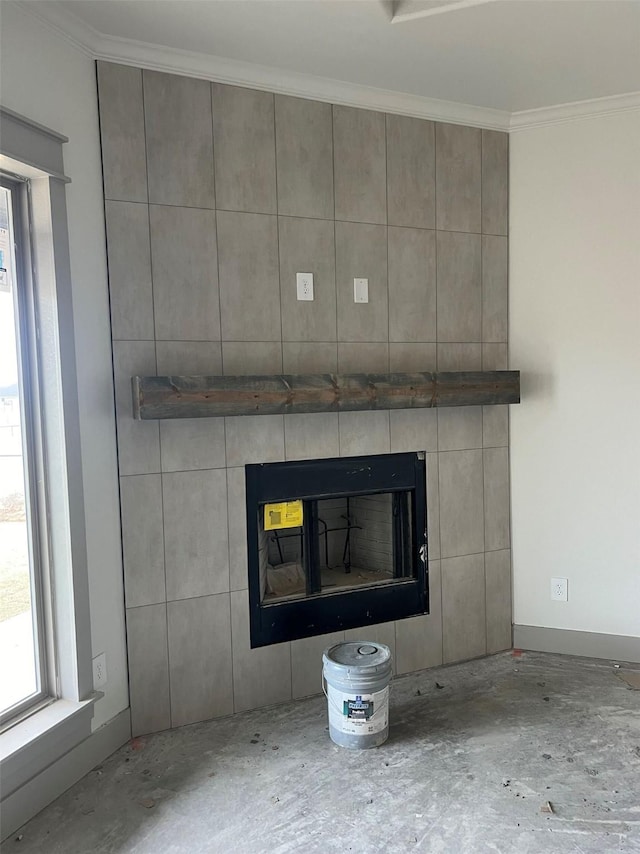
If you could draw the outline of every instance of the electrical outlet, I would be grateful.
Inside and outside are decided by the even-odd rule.
[[[298,300],[309,301],[313,301],[314,297],[313,288],[313,273],[296,273],[297,297]]]
[[[94,689],[96,690],[100,689],[106,685],[107,681],[106,654],[102,653],[93,659],[93,679]]]
[[[551,600],[567,602],[568,600],[568,579],[566,578],[556,577],[551,579]]]

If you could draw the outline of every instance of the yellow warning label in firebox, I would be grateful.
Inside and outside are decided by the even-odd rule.
[[[265,504],[264,509],[264,530],[270,530],[297,527],[301,526],[303,522],[303,504],[302,500],[295,500],[286,502]]]

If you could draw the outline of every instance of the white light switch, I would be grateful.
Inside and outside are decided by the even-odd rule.
[[[296,273],[297,295],[297,300],[313,301],[314,297],[313,290],[313,273]]]
[[[369,299],[368,292],[368,278],[354,278],[354,303],[368,303]]]

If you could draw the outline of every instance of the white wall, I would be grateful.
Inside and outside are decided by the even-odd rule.
[[[74,311],[84,493],[89,573],[93,656],[106,651],[108,679],[104,698],[96,704],[94,729],[127,707],[128,699],[122,574],[108,300],[101,171],[94,62],[65,39],[44,27],[40,22],[13,4],[1,3],[1,57],[0,100],[7,107],[70,137],[64,148],[65,173],[73,180],[67,188],[67,201]]]
[[[510,367],[522,370],[522,404],[511,408],[511,452],[514,594],[514,623],[640,637],[640,111],[516,132],[511,136],[510,209]],[[569,578],[569,603],[550,601],[550,576]]]

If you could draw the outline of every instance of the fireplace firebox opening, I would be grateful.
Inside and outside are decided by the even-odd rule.
[[[247,533],[251,647],[261,646],[428,613],[428,571],[426,517],[426,478],[424,453],[401,453],[369,456],[246,465]]]

